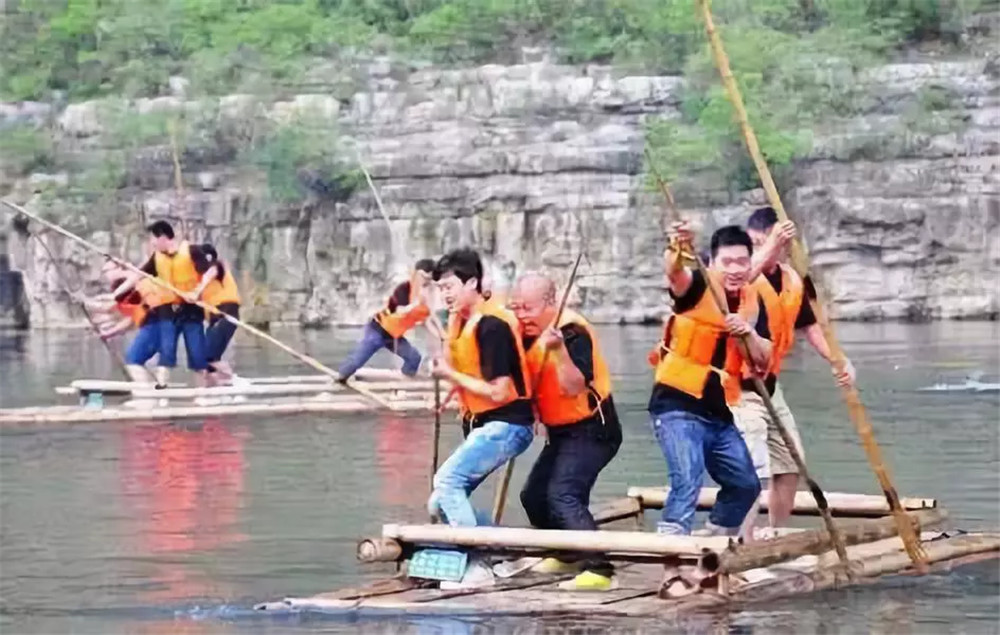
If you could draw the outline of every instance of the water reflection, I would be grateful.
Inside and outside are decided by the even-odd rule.
[[[213,580],[211,575],[192,562],[191,556],[231,546],[247,538],[239,530],[239,517],[243,504],[245,463],[244,452],[245,429],[239,425],[228,426],[216,419],[210,419],[201,424],[141,426],[126,426],[121,429],[120,485],[128,515],[134,527],[130,532],[138,542],[136,550],[154,556],[153,589],[140,591],[141,600],[154,603],[167,603],[188,598],[229,596],[231,590]]]

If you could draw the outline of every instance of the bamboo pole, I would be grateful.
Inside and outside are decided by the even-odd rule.
[[[828,532],[823,529],[797,533],[771,540],[757,542],[750,545],[735,545],[720,556],[719,569],[724,572],[730,573],[768,566],[806,555],[819,554],[831,549],[831,541]],[[840,527],[845,545],[853,545],[872,542],[898,535],[898,529],[892,516],[879,519],[863,521],[844,525]],[[942,509],[927,509],[908,515],[908,521],[916,531],[939,524],[947,518],[947,513]]]
[[[709,0],[698,0],[706,31],[714,59],[733,108],[747,147],[761,180],[769,201],[782,222],[789,219],[754,132],[720,37],[714,25]],[[871,467],[895,517],[908,554],[918,567],[926,564],[926,556],[921,547],[919,538],[907,520],[875,436],[873,428],[856,386],[850,385],[842,389],[851,419],[861,440]],[[823,307],[820,278],[814,272],[813,276],[817,293],[817,298],[810,298],[810,303],[820,325],[832,356],[835,369],[840,373],[845,369],[846,358],[836,338],[830,321]],[[793,266],[803,277],[810,272],[807,252],[797,237],[792,244],[791,254]]]
[[[0,425],[35,423],[76,423],[110,421],[167,420],[186,418],[201,418],[214,416],[302,414],[307,413],[356,413],[369,411],[380,406],[364,398],[351,399],[347,394],[324,398],[297,399],[289,401],[260,403],[235,403],[210,406],[184,405],[138,409],[123,407],[107,407],[95,409],[76,406],[59,406],[0,409]],[[401,412],[410,412],[427,409],[430,397],[422,398],[411,397],[389,400],[391,410]]]
[[[391,524],[383,526],[382,538],[410,544],[437,544],[494,549],[514,548],[579,551],[603,553],[607,552],[676,556],[702,557],[705,552],[720,554],[729,546],[730,538],[724,537],[667,536],[644,532],[610,531],[551,530],[505,527],[455,527],[444,525],[402,525]]]
[[[26,210],[20,206],[2,199],[3,203],[15,211],[51,229],[141,276],[168,291],[183,296],[183,292],[155,276],[150,275],[130,263],[114,257],[88,241]],[[335,379],[339,379],[339,374],[311,357],[297,351],[255,327],[225,313],[219,313],[222,318],[277,347],[318,371]],[[347,386],[383,407],[394,409],[392,405],[380,396],[349,381]],[[214,308],[199,300],[190,302],[206,311],[214,311]]]
[[[825,492],[825,496],[832,514],[838,517],[877,518],[891,514],[891,510],[883,496],[837,492]],[[631,487],[627,494],[629,498],[637,501],[645,509],[657,509],[662,508],[669,493],[670,488]],[[795,496],[792,514],[818,516],[818,507],[815,499],[810,491],[798,491]],[[904,498],[899,502],[908,511],[937,508],[938,504],[935,498]],[[720,488],[701,488],[696,507],[700,510],[709,510],[714,504]],[[767,512],[768,506],[766,499],[761,502],[761,509]]]
[[[175,388],[157,389],[146,387],[140,387],[130,390],[133,396],[140,399],[174,399],[204,397],[252,396],[257,397],[279,395],[313,395],[332,392],[337,393],[351,390],[339,382],[330,382],[326,384],[315,383],[298,385],[294,384],[275,385],[223,386],[199,388]],[[381,392],[407,391],[416,392],[429,392],[431,386],[425,383],[399,381],[401,382],[387,382],[369,385],[359,382],[365,389],[374,393]]]
[[[506,463],[502,477],[499,483],[495,494],[492,518],[494,524],[498,525],[501,521],[505,506],[507,495],[516,460],[512,458]],[[581,261],[584,254],[582,246],[571,269],[569,278],[561,298],[552,326],[557,327],[562,316]],[[532,386],[531,398],[534,398],[537,392],[541,376],[541,368],[543,370],[550,351],[546,350],[543,355],[539,374]]]
[[[99,328],[92,314],[83,300],[76,300],[88,323],[103,345],[122,374],[127,380],[131,380],[125,361],[120,351],[114,347],[102,336]],[[68,281],[62,269],[61,265],[57,260],[47,244],[41,237],[25,229],[28,235],[37,241],[46,253],[54,266],[58,277],[67,294],[73,299],[73,293],[69,287]]]
[[[822,520],[843,563],[847,565],[846,548],[831,515],[828,503],[820,486],[811,476],[795,442],[775,408],[763,380],[754,374],[750,376],[751,381],[788,450],[798,472],[806,483],[815,498]],[[714,283],[700,257],[695,252],[694,257],[695,268],[703,278],[719,311],[725,316],[729,315],[728,301],[725,296],[725,292]],[[649,166],[666,201],[668,210],[676,223],[683,221],[670,191],[660,174],[647,148],[646,155]],[[751,358],[748,335],[739,338],[742,351],[748,363]]]

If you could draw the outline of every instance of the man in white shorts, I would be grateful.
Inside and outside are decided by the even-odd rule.
[[[755,210],[748,222],[748,230],[755,247],[755,270],[761,272],[752,283],[765,305],[773,347],[769,371],[764,382],[780,420],[793,439],[800,455],[804,457],[803,448],[794,418],[785,401],[778,379],[783,358],[793,347],[796,330],[801,330],[814,349],[825,359],[832,360],[829,348],[806,296],[807,291],[814,298],[811,282],[804,280],[789,265],[779,262],[787,258],[787,246],[795,235],[795,226],[790,222],[779,224],[776,212],[770,206]],[[770,416],[760,395],[755,392],[747,379],[742,385],[742,398],[734,410],[735,421],[744,437],[762,483],[768,479],[768,506],[770,527],[779,527],[791,516],[798,484],[798,469],[778,430],[777,423]],[[848,360],[843,372],[835,375],[839,385],[853,384],[855,372],[852,364]]]

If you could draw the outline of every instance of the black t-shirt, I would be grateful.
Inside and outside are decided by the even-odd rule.
[[[721,380],[718,373],[713,371],[709,375],[700,399],[675,388],[659,383],[655,383],[650,399],[648,408],[651,413],[661,413],[676,410],[685,410],[705,417],[721,419],[727,422],[733,422],[732,413],[727,405]],[[692,285],[682,297],[675,297],[671,291],[675,314],[680,314],[695,307],[708,290],[705,278],[696,270],[692,275]],[[711,362],[712,367],[722,369],[725,363],[726,351],[729,334],[725,332],[719,336]],[[770,338],[766,309],[762,300],[758,298],[758,315],[755,327],[756,333],[764,338]],[[727,297],[730,311],[737,311],[739,303],[739,297]]]
[[[196,305],[185,302],[175,306],[164,305],[158,309],[162,314],[171,309],[176,320],[200,322],[204,320],[204,311]],[[202,275],[208,267],[204,254],[198,245],[189,245],[189,252],[197,272]],[[151,276],[159,276],[156,266],[156,258],[155,253],[140,269]],[[168,257],[173,257],[174,254],[164,254]]]
[[[811,279],[807,276],[804,281],[804,291],[794,326],[795,330],[809,327],[818,322],[809,302],[809,297],[815,298],[815,291]],[[775,268],[769,273],[764,273],[765,277],[776,293],[780,294],[783,289],[783,278],[780,266]],[[769,395],[773,395],[776,387],[778,377],[770,372],[764,380],[765,385]],[[741,382],[741,387],[745,390],[754,390],[753,381],[744,378]]]
[[[481,317],[475,329],[476,342],[480,353],[480,372],[483,379],[489,381],[502,377],[510,377],[519,395],[527,394],[525,381],[517,349],[516,336],[505,321],[494,316],[488,315]],[[494,409],[476,415],[476,426],[491,420],[498,420],[514,424],[531,425],[535,421],[530,399],[522,398]]]
[[[593,341],[585,328],[576,324],[568,324],[560,328],[568,355],[583,376],[586,383],[590,385],[594,380]],[[619,429],[617,433],[620,440],[620,423],[613,401],[610,394],[607,399],[601,402],[601,410],[575,424],[550,428],[550,433],[562,434],[579,425],[585,426],[589,424],[600,423],[613,429]],[[591,391],[588,396],[592,408],[597,407],[597,399],[595,394]],[[524,345],[526,350],[532,346],[537,338],[532,337],[524,339]]]

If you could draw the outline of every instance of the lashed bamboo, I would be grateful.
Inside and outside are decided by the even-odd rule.
[[[710,0],[698,0],[713,57],[743,135],[747,148],[756,168],[769,201],[782,222],[789,219],[751,124],[738,86],[732,72],[721,38],[716,30],[710,7]],[[870,465],[895,517],[909,556],[918,566],[926,563],[926,557],[921,548],[919,539],[908,523],[879,446],[874,436],[874,431],[856,386],[850,385],[842,389],[851,419],[860,438]],[[810,303],[820,325],[834,361],[835,368],[842,372],[846,363],[846,358],[836,338],[821,297],[823,285],[815,274],[817,298],[810,298]],[[804,276],[809,272],[808,256],[803,245],[797,238],[792,245],[792,261],[797,271]]]
[[[310,383],[315,382],[326,383],[331,381],[331,376],[323,374],[270,376],[262,377],[240,377],[251,384],[266,384],[264,385],[291,383]],[[419,380],[419,377],[408,377],[397,370],[376,368],[361,368],[354,373],[353,377],[358,380],[365,381],[398,380]]]
[[[303,399],[281,403],[256,403],[252,402],[201,406],[195,405],[184,405],[147,408],[108,407],[96,409],[77,406],[61,406],[6,409],[0,410],[0,425],[34,423],[74,423],[112,421],[162,420],[218,416],[329,413],[348,413],[369,412],[379,407],[365,400],[347,395],[332,395],[326,398],[309,400]],[[393,410],[401,412],[426,411],[432,402],[432,397],[428,394],[425,399],[416,399],[409,395],[404,399],[387,399]]]
[[[547,530],[504,527],[455,527],[440,525],[404,525],[390,524],[383,527],[382,537],[396,540],[402,543],[439,544],[469,547],[508,548],[523,548],[596,552],[636,553],[640,554],[689,556],[700,557],[706,551],[720,553],[729,545],[730,539],[725,537],[670,536],[639,532]]]
[[[889,515],[891,511],[884,496],[834,492],[827,492],[825,495],[832,514],[839,517],[857,517],[862,518],[879,517]],[[669,493],[669,488],[633,487],[628,490],[628,497],[638,500],[643,508],[652,509],[662,508]],[[818,515],[817,503],[811,492],[801,491],[796,493],[793,511],[793,515]],[[932,498],[904,498],[899,501],[904,509],[910,511],[937,507],[937,500]],[[702,488],[699,494],[697,504],[699,510],[709,510],[714,504],[720,488]],[[767,501],[765,497],[761,504],[761,510],[767,511]]]
[[[308,384],[257,385],[241,386],[224,386],[201,388],[174,388],[158,389],[147,387],[132,389],[131,394],[137,398],[154,398],[175,399],[204,397],[298,395],[316,394],[327,392],[339,393],[352,391],[345,386],[336,382],[323,384],[317,382]],[[433,389],[432,382],[402,381],[394,382],[357,382],[367,390],[374,392],[401,391],[430,393]]]
[[[721,555],[719,561],[719,570],[725,573],[731,573],[767,566],[806,555],[819,554],[830,549],[832,545],[829,534],[823,527],[816,530],[798,533],[771,540],[761,541],[748,545],[734,545]],[[839,532],[847,546],[878,541],[897,535],[898,529],[893,517],[838,525]],[[929,527],[942,522],[948,517],[943,509],[928,509],[909,514],[916,532],[920,528]]]

